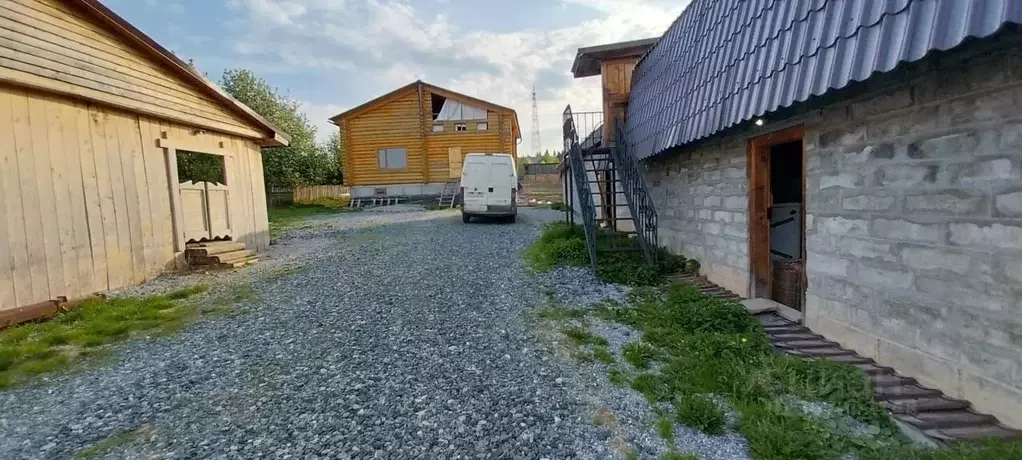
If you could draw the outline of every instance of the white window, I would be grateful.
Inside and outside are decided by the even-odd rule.
[[[439,123],[438,124],[434,124],[432,130],[434,132],[443,132],[444,130],[444,125]]]
[[[458,123],[456,124],[455,125],[455,129],[460,132],[463,131],[467,131],[467,127],[466,124],[462,123]]]
[[[378,163],[380,169],[406,169],[406,164],[407,150],[404,148],[387,148],[378,150]]]
[[[488,124],[485,122],[479,122],[481,123],[477,123],[477,130],[480,131],[486,131],[488,128]]]

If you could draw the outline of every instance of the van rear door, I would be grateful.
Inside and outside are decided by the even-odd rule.
[[[511,206],[512,192],[516,187],[514,176],[509,158],[505,156],[492,157],[489,170],[490,185],[487,196],[487,205],[500,206]]]

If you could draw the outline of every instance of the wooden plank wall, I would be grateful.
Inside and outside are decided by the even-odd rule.
[[[235,239],[257,250],[265,250],[269,241],[260,150],[252,141],[215,133],[195,134],[193,128],[20,88],[0,85],[0,246],[0,309],[14,308],[65,296],[73,298],[142,281],[174,266],[175,260],[166,155],[156,142],[166,132],[169,139],[182,139],[190,146],[229,151],[227,167],[231,201],[230,212]]]
[[[4,0],[0,5],[0,80],[45,90],[75,95],[141,113],[247,137],[263,137],[263,133],[163,67],[141,51],[130,46],[107,28],[96,23],[60,0]]]

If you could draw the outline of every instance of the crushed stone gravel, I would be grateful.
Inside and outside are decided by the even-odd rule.
[[[118,347],[111,362],[50,378],[36,385],[0,392],[0,450],[11,459],[68,458],[85,447],[121,434],[126,441],[98,454],[100,458],[409,458],[611,458],[579,395],[579,382],[538,345],[523,320],[523,311],[542,299],[518,254],[538,236],[540,223],[560,217],[561,212],[524,209],[518,224],[461,223],[456,213],[409,210],[405,212],[359,212],[322,219],[323,224],[286,233],[258,266],[226,273],[161,277],[143,286],[120,290],[117,295],[154,294],[201,281],[217,286],[251,284],[255,299],[246,301],[239,316],[205,319],[170,337],[133,340]]]

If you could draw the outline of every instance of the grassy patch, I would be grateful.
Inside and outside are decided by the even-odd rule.
[[[610,382],[614,385],[618,387],[626,387],[630,384],[631,380],[629,372],[619,367],[615,367],[608,370],[608,378]]]
[[[271,237],[275,237],[280,233],[286,230],[298,227],[307,218],[318,215],[343,213],[352,211],[347,205],[347,200],[340,200],[338,201],[323,201],[318,204],[296,204],[288,206],[272,207],[268,209],[269,227]]]
[[[197,285],[160,296],[140,298],[95,299],[87,301],[75,310],[60,315],[48,321],[19,325],[0,332],[0,387],[6,387],[29,379],[36,375],[50,373],[65,369],[87,357],[97,354],[96,349],[141,333],[157,333],[180,329],[200,315],[199,306],[184,300],[208,290],[206,285]]]
[[[699,460],[698,456],[686,454],[681,454],[674,451],[669,451],[664,453],[660,456],[659,460]]]
[[[667,274],[685,270],[690,264],[685,258],[672,254],[661,248],[658,254],[658,262],[655,266],[647,264],[641,251],[601,252],[597,259],[597,277],[603,281],[635,286],[659,285]],[[533,269],[540,271],[547,271],[557,266],[582,266],[589,263],[589,253],[585,234],[581,226],[573,226],[564,222],[556,222],[547,225],[541,237],[525,251],[525,257]],[[597,251],[607,248],[639,248],[638,240],[624,234],[611,232],[602,229],[597,231],[596,242]]]
[[[629,304],[608,304],[594,313],[603,319],[623,323],[642,332],[642,341],[629,344],[623,352],[626,361],[642,369],[653,359],[663,362],[659,372],[640,373],[632,382],[632,387],[652,402],[673,402],[676,422],[714,435],[725,431],[724,413],[716,402],[703,395],[712,393],[723,398],[739,412],[738,430],[748,438],[753,456],[760,459],[789,458],[833,458],[864,451],[864,443],[841,433],[831,433],[819,422],[778,402],[782,397],[793,396],[807,400],[824,401],[853,417],[880,427],[878,437],[895,446],[893,425],[882,409],[872,400],[873,394],[866,377],[854,367],[826,361],[806,361],[774,354],[760,325],[740,304],[712,298],[689,286],[674,285],[655,291],[644,291],[632,296]],[[786,443],[777,442],[779,427],[784,427]]]
[[[725,416],[723,412],[714,401],[705,396],[696,394],[684,394],[677,397],[674,403],[677,421],[683,425],[692,427],[711,435],[718,435],[724,433],[725,423]]]
[[[667,440],[669,445],[673,442],[674,436],[674,423],[669,416],[665,414],[658,417],[655,425],[657,433],[662,439]]]
[[[584,329],[574,327],[561,330],[569,339],[577,345],[586,345],[607,346],[608,342],[605,338],[595,335]]]
[[[642,369],[648,369],[652,361],[657,360],[660,354],[658,350],[654,347],[644,342],[638,341],[628,343],[623,347],[622,354],[625,361],[637,368]]]
[[[586,311],[582,309],[550,306],[538,308],[537,314],[539,318],[558,321],[583,318],[586,314]]]
[[[612,364],[616,362],[614,355],[605,347],[596,347],[593,351],[594,357],[605,364]]]
[[[151,426],[147,424],[135,429],[122,431],[97,442],[81,450],[75,454],[74,459],[78,460],[82,460],[96,457],[117,447],[135,442],[148,435],[151,431]]]

